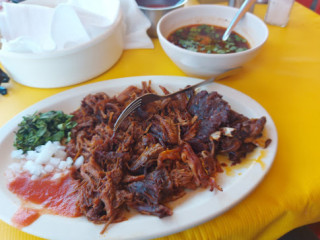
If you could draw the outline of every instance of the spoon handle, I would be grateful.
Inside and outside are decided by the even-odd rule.
[[[226,41],[230,35],[236,25],[244,15],[250,8],[255,2],[257,0],[245,0],[239,9],[236,15],[232,20],[230,24],[226,30],[222,38],[223,41]]]

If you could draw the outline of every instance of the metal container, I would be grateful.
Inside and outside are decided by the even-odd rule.
[[[243,4],[245,1],[246,0],[229,0],[229,6],[237,8],[240,8]],[[251,12],[255,11],[254,10],[254,5],[255,7],[254,3],[250,9],[248,10]]]
[[[148,17],[151,22],[151,26],[148,30],[147,32],[150,37],[157,37],[157,32],[156,30],[158,21],[159,21],[162,16],[171,11],[178,8],[183,7],[187,0],[136,0],[137,4],[144,14]]]

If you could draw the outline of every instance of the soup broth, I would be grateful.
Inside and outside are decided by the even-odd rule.
[[[193,51],[197,52],[206,53],[214,53],[218,54],[233,53],[244,51],[250,48],[248,41],[241,35],[233,31],[230,35],[226,42],[221,39],[223,35],[227,28],[213,25],[201,24],[195,24],[182,27],[178,29],[171,33],[167,39],[174,44],[182,48]]]

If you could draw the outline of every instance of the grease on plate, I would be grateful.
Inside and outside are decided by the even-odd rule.
[[[242,175],[242,172],[238,170],[247,169],[251,166],[251,165],[255,163],[259,164],[262,170],[265,170],[266,166],[262,159],[266,156],[268,150],[260,149],[258,153],[258,155],[259,156],[254,156],[257,155],[256,153],[251,154],[246,158],[243,159],[240,163],[233,165],[228,165],[227,162],[227,158],[224,156],[219,156],[219,161],[224,164],[222,164],[226,175],[230,177],[237,175]]]

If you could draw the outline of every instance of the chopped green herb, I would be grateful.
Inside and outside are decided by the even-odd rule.
[[[183,48],[193,51],[195,51],[196,52],[198,47],[198,43],[191,40],[192,41],[186,40],[182,40],[182,38],[179,42],[180,45],[184,47]]]
[[[226,29],[226,28],[211,25],[203,24],[196,24],[183,27],[178,29],[168,36],[168,40],[174,44],[178,46],[194,52],[211,53],[216,53],[220,54],[227,53],[233,53],[237,52],[244,51],[250,48],[249,44],[246,39],[233,31],[227,40],[223,42],[222,37]]]
[[[235,46],[231,46],[230,49],[231,51],[236,50],[237,50],[237,47]]]
[[[23,117],[22,122],[18,125],[19,127],[15,138],[14,145],[17,149],[21,149],[25,152],[30,150],[34,150],[37,146],[42,145],[49,141],[61,141],[63,140],[67,142],[71,140],[70,139],[71,129],[78,124],[72,120],[72,115],[65,114],[61,111],[51,111],[43,113],[35,113],[32,115]]]

